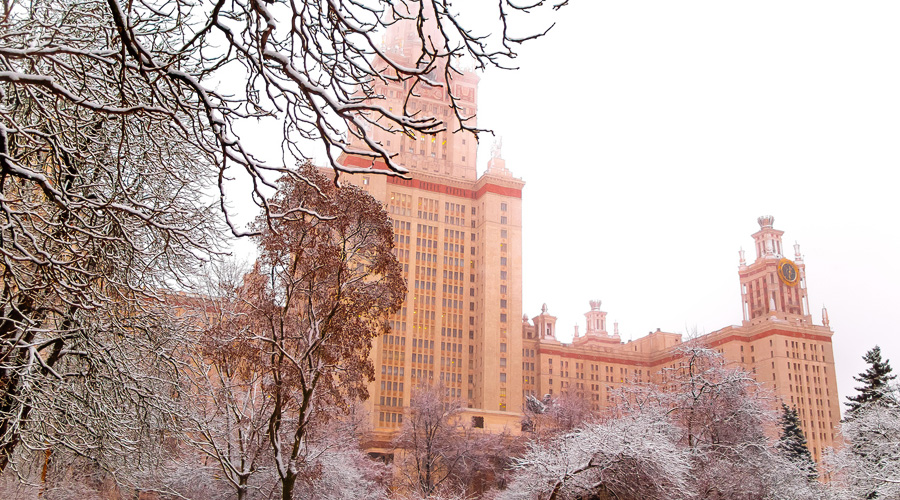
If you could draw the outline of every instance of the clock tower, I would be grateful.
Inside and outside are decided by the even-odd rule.
[[[774,216],[763,216],[758,218],[760,230],[752,235],[755,243],[756,260],[748,265],[745,259],[744,251],[740,250],[740,261],[739,270],[744,324],[754,324],[767,320],[780,320],[798,324],[812,324],[808,303],[805,276],[805,267],[798,243],[794,245],[794,260],[785,257],[782,242],[783,231],[773,229]]]

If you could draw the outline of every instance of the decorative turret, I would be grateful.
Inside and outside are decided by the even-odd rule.
[[[537,338],[543,341],[559,342],[555,339],[556,330],[556,317],[549,314],[548,313],[547,303],[543,303],[541,310],[541,314],[533,318],[534,327],[537,334]]]
[[[572,343],[579,345],[587,345],[593,343],[602,343],[606,345],[610,343],[621,343],[617,333],[611,336],[606,329],[606,319],[607,313],[601,310],[602,300],[589,300],[590,310],[585,314],[586,320],[586,330],[583,336],[576,335]]]
[[[766,215],[758,218],[757,220],[761,230],[753,235],[756,244],[757,260],[768,258],[779,258],[783,255],[782,246],[782,239],[783,231],[773,229],[774,217],[770,215]]]
[[[589,300],[590,311],[585,314],[587,322],[586,336],[606,335],[606,312],[601,311],[600,309],[602,302],[599,300]]]

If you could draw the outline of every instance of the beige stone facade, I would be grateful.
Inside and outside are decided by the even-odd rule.
[[[522,291],[521,246],[523,182],[506,169],[498,147],[484,174],[476,177],[476,140],[472,134],[443,132],[433,136],[419,133],[395,134],[377,129],[371,131],[373,138],[399,154],[395,161],[410,170],[410,179],[375,174],[347,176],[347,180],[361,186],[384,204],[394,222],[396,254],[403,267],[409,290],[401,311],[390,319],[391,333],[377,340],[372,348],[377,380],[370,386],[370,406],[376,435],[371,448],[387,450],[393,435],[402,424],[403,414],[415,385],[443,383],[450,398],[460,398],[469,413],[489,429],[519,421],[522,401],[522,373],[518,354],[522,349]],[[375,89],[387,98],[383,104],[396,111],[406,103],[409,112],[424,110],[453,122],[453,113],[439,88],[434,92],[421,91],[409,98],[402,84],[396,83]],[[472,73],[455,76],[452,89],[467,116],[475,114],[477,79]],[[403,53],[410,34],[398,29],[389,33],[388,49]],[[383,169],[385,165],[345,154],[340,161],[349,167]]]

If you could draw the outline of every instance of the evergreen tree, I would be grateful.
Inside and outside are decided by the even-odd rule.
[[[847,418],[851,417],[861,408],[876,402],[887,406],[896,407],[897,401],[893,394],[890,384],[896,377],[892,372],[889,360],[882,361],[880,346],[875,346],[862,358],[871,366],[858,376],[854,376],[855,380],[864,384],[856,388],[858,394],[854,396],[849,396],[847,404],[849,408]]]
[[[807,442],[804,434],[800,426],[800,420],[796,408],[789,407],[782,402],[782,414],[779,421],[781,428],[781,432],[779,440],[776,447],[779,451],[799,468],[806,473],[810,480],[815,480],[818,475],[815,464],[807,446]]]

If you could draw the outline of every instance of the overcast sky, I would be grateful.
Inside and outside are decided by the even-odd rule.
[[[758,230],[757,216],[771,213],[788,249],[797,240],[806,261],[810,305],[815,323],[820,324],[823,303],[830,314],[841,399],[852,392],[852,376],[866,368],[860,357],[877,343],[899,369],[900,239],[897,226],[900,111],[900,2],[583,1],[562,8],[549,36],[521,47],[518,72],[491,71],[481,77],[478,122],[503,136],[503,157],[515,175],[524,179],[524,311],[533,317],[545,302],[567,336],[583,320],[590,299],[601,299],[610,323],[618,320],[623,341],[656,330],[707,333],[742,321],[737,270],[739,247],[755,260],[751,234]],[[481,169],[489,156],[490,140],[484,140],[479,153]]]

